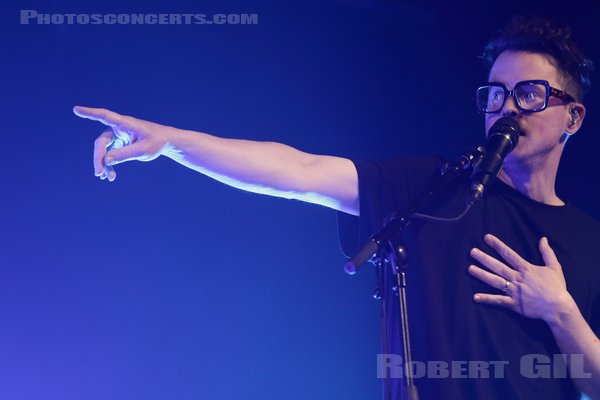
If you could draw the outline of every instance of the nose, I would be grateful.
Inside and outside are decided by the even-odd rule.
[[[517,106],[516,101],[514,97],[514,95],[510,95],[506,100],[501,111],[501,115],[504,116],[514,117],[520,114],[520,110]]]

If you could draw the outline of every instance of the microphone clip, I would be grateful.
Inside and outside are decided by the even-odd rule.
[[[450,171],[454,171],[456,172],[470,168],[472,166],[476,166],[481,160],[485,151],[484,146],[480,146],[476,149],[470,149],[460,156],[459,156],[455,162],[445,162],[442,166],[440,172],[443,177]]]

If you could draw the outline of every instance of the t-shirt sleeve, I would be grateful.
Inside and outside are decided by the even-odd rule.
[[[434,177],[438,175],[443,161],[440,157],[434,156],[426,157],[408,157],[391,159],[379,162],[359,160],[352,160],[357,170],[359,186],[360,217],[355,217],[338,211],[338,231],[342,252],[348,257],[354,255],[373,233],[382,228],[386,217],[393,213],[411,206],[429,185]]]

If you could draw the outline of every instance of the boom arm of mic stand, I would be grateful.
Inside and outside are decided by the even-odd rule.
[[[402,230],[409,224],[413,215],[417,213],[426,205],[436,193],[461,174],[465,170],[471,166],[473,162],[481,156],[480,150],[471,150],[462,155],[456,162],[446,164],[442,172],[442,179],[422,196],[415,204],[405,215],[400,217],[394,216],[391,219],[379,232],[375,233],[367,243],[365,243],[359,251],[345,263],[344,268],[345,272],[353,276],[371,257],[382,249],[382,244],[385,244],[393,235]]]

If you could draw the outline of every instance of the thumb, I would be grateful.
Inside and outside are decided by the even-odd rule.
[[[129,161],[134,160],[142,159],[146,156],[146,152],[143,150],[143,146],[138,142],[121,148],[110,150],[106,155],[104,159],[105,164],[110,166]]]
[[[559,262],[554,251],[550,246],[546,237],[543,237],[539,243],[539,249],[544,261],[545,265],[552,268],[556,268],[561,269],[560,263]]]
[[[114,127],[122,125],[126,122],[126,117],[124,116],[109,110],[101,108],[94,108],[79,106],[75,106],[72,111],[78,116],[82,118],[98,121],[102,123],[107,126]]]

